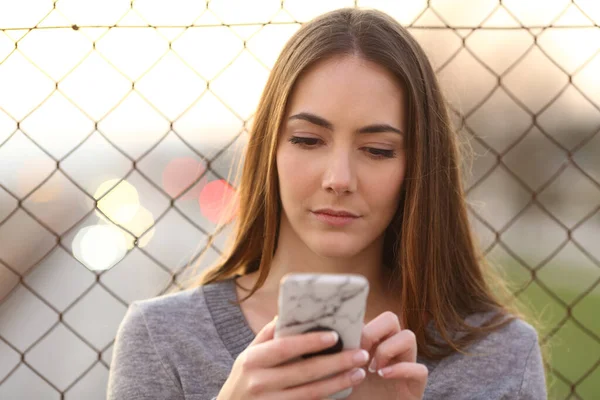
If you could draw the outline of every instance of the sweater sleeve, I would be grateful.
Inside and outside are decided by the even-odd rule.
[[[135,400],[139,399],[150,400],[184,400],[183,392],[177,378],[167,370],[157,352],[148,329],[142,309],[134,302],[130,306],[118,329],[113,350],[113,356],[109,373],[107,392],[107,400]]]
[[[546,385],[545,378],[545,374],[541,352],[541,351],[537,338],[531,348],[528,355],[518,397],[519,400],[547,399]]]

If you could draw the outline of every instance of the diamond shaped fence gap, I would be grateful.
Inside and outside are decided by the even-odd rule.
[[[598,206],[596,199],[600,198],[600,188],[592,183],[576,169],[569,165],[557,178],[538,195],[538,199],[542,205],[567,227],[573,227],[583,218]]]
[[[466,120],[466,126],[475,132],[478,139],[484,142],[498,152],[502,153],[517,142],[533,125],[533,119],[526,111],[515,102],[511,98],[503,88],[499,87],[494,90],[492,95],[472,113],[469,116]]]
[[[561,13],[567,9],[569,5],[569,0],[552,0],[543,2],[544,7],[540,9],[539,5],[543,3],[539,1],[533,1],[525,2],[517,0],[506,0],[501,3],[521,24],[527,25],[540,26],[542,27],[550,24],[559,17]]]
[[[467,51],[463,49],[455,58],[440,71],[439,75],[441,84],[449,102],[463,114],[467,114],[483,101],[493,90],[497,84],[497,78],[485,68]],[[464,73],[465,69],[471,71],[468,75]]]
[[[56,3],[55,8],[59,11],[74,24],[81,25],[112,25],[120,19],[130,8],[130,2],[123,0],[112,0],[104,2],[102,4],[90,2],[83,2],[75,0],[62,0]]]
[[[70,387],[65,393],[65,400],[87,399],[92,400],[104,400],[103,393],[105,390],[104,385],[108,378],[108,372],[105,366],[97,362],[90,370]]]
[[[170,121],[158,112],[152,105],[136,92],[130,92],[118,107],[108,114],[98,125],[98,129],[112,144],[120,149],[134,159],[138,159],[169,131],[170,125]]]
[[[563,146],[566,150],[572,150],[578,146],[592,135],[600,130],[600,109],[596,107],[589,101],[576,89],[570,85],[552,104],[539,115],[537,122],[540,128]]]
[[[0,398],[104,399],[116,329],[130,302],[180,290],[204,269],[219,259],[231,235],[231,224],[216,232],[215,228],[235,190],[233,182],[253,120],[254,111],[269,72],[286,41],[307,20],[338,7],[376,8],[388,13],[408,29],[429,56],[449,102],[451,119],[463,148],[469,218],[483,254],[506,279],[513,296],[530,306],[530,313],[540,321],[540,341],[548,346],[547,372],[550,399],[594,399],[600,391],[600,327],[597,312],[600,307],[600,84],[600,6],[596,0],[413,1],[351,0],[308,2],[295,0],[254,2],[177,0],[169,2],[111,0],[98,5],[74,0],[0,3],[0,317]]]
[[[105,57],[132,81],[136,81],[145,73],[152,68],[157,61],[169,50],[169,43],[153,28],[141,29],[112,28],[102,38],[95,43],[95,49]]]
[[[493,13],[498,6],[498,2],[494,0],[485,0],[481,1],[477,0],[468,0],[464,1],[464,7],[469,9],[469,13],[464,13],[464,9],[460,7],[457,7],[451,2],[443,0],[433,0],[429,2],[430,7],[435,10],[438,15],[443,18],[446,23],[451,26],[477,26]]]
[[[56,163],[28,137],[23,132],[19,130],[6,141],[0,149],[0,171],[11,171],[10,175],[4,172],[0,178],[0,185],[12,195],[20,199],[23,198],[36,188],[55,171]]]
[[[588,29],[584,28],[567,30],[555,28],[551,28],[546,30],[538,36],[537,42],[539,46],[549,57],[570,74],[576,71],[600,49],[600,31],[593,29]]]
[[[94,129],[94,121],[87,116],[78,109],[63,95],[56,90],[44,103],[34,111],[20,123],[21,130],[38,145],[57,159],[63,158],[69,152],[82,142]],[[62,140],[57,142],[54,138],[60,134]]]
[[[95,284],[96,276],[92,272],[85,268],[81,268],[81,264],[70,255],[63,248],[56,248],[34,269],[24,279],[24,281],[32,291],[33,290],[48,301],[58,310],[62,312],[90,287]],[[70,279],[63,279],[66,275]]]
[[[465,41],[466,48],[472,51],[477,57],[480,60],[498,75],[502,75],[522,57],[531,47],[534,43],[534,39],[528,31],[521,30],[500,29],[502,30],[477,30],[470,35]],[[502,57],[497,56],[500,49],[502,53]]]
[[[80,374],[80,370],[88,368],[94,362],[96,355],[94,351],[61,324],[59,324],[31,349],[26,354],[25,359],[29,365],[49,380],[54,385],[63,390]]]
[[[428,9],[426,0],[416,0],[408,2],[389,2],[385,0],[358,0],[356,5],[362,8],[375,8],[385,12],[391,16],[403,25],[410,25],[424,12]]]
[[[37,68],[19,52],[12,52],[9,57],[0,64],[0,86],[2,89],[0,92],[0,107],[6,112],[14,118],[23,119],[51,95],[55,88],[55,83],[45,74]]]
[[[418,41],[423,48],[430,60],[435,70],[437,70],[446,64],[453,57],[455,57],[462,48],[462,40],[456,33],[451,30],[430,30],[413,28],[409,31]]]
[[[336,9],[344,7],[351,7],[355,4],[353,0],[333,0],[326,2],[321,2],[317,1],[311,2],[307,2],[300,0],[284,0],[283,6],[287,12],[299,22],[306,22],[323,13]]]
[[[279,25],[266,25],[246,42],[246,47],[261,63],[271,69],[288,38],[296,32],[300,28],[301,24],[283,24]]]
[[[539,190],[565,162],[567,159],[565,152],[546,137],[535,126],[513,147],[504,155],[503,160],[505,164],[514,174],[532,190]]]
[[[20,53],[26,57],[51,78],[56,81],[60,81],[75,68],[93,50],[93,45],[91,41],[79,32],[71,29],[50,28],[42,30],[35,30],[26,35],[23,39],[18,42],[18,48]]]
[[[14,393],[17,393],[25,398],[33,399],[35,398],[53,400],[59,400],[61,397],[59,391],[48,383],[48,380],[41,377],[30,368],[21,362],[12,374],[6,377],[0,386],[0,396],[7,398],[12,397]]]
[[[29,196],[21,205],[34,215],[40,221],[54,232],[60,235],[75,224],[89,212],[94,209],[94,202],[80,191],[80,189],[70,182],[60,170],[56,172],[45,183]],[[73,205],[67,208],[64,205],[70,203]]]

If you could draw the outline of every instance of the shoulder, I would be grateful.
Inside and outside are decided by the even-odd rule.
[[[128,398],[134,392],[145,398],[183,399],[178,363],[171,358],[170,340],[166,340],[166,335],[178,332],[178,328],[173,328],[174,314],[186,308],[191,292],[184,292],[145,300],[139,300],[131,303],[118,329],[115,340],[110,369],[107,399]]]
[[[455,353],[441,360],[430,375],[430,384],[429,391],[437,396],[442,395],[446,398],[516,398],[520,392],[531,359],[539,360],[541,355],[538,340],[538,335],[534,327],[525,321],[515,318],[504,326],[490,333],[473,343],[462,353]],[[492,317],[490,313],[473,315],[467,318],[466,322],[474,326],[482,325]],[[543,373],[543,367],[540,362],[539,368]]]
[[[182,315],[191,313],[195,309],[202,306],[202,288],[198,287],[174,293],[167,294],[142,300],[137,300],[131,303],[130,307],[145,318],[153,320],[169,320],[176,319]]]
[[[205,286],[198,287],[156,297],[132,302],[121,324],[117,337],[121,343],[127,342],[135,352],[141,352],[150,349],[157,354],[163,363],[173,369],[177,369],[198,374],[204,367],[213,366],[227,368],[231,357],[218,333],[204,295]],[[184,379],[180,371],[175,374]]]
[[[129,307],[128,311],[122,323],[145,328],[150,338],[160,352],[160,347],[169,347],[171,351],[179,343],[183,346],[201,335],[206,340],[215,336],[212,318],[206,305],[202,286],[147,299],[134,301]]]
[[[152,387],[153,393],[146,398],[181,398],[191,396],[195,398],[210,398],[217,394],[231,367],[231,357],[217,332],[205,300],[203,286],[152,298],[132,302],[118,330],[111,369],[110,388],[113,398],[130,398],[120,393],[131,393],[134,389],[146,394]],[[172,397],[162,392],[174,386],[181,397]]]
[[[220,339],[213,322],[212,316],[205,300],[203,286],[142,300],[137,300],[131,303],[121,323],[116,337],[122,342],[130,342],[132,346],[140,347],[145,345],[140,339],[144,337],[147,344],[151,345],[160,356],[169,358],[176,354],[185,354],[190,347],[205,348],[215,347],[216,342],[220,344]]]
[[[117,339],[122,343],[129,342],[131,346],[142,346],[147,343],[152,344],[160,354],[163,347],[169,346],[181,336],[184,337],[190,325],[201,325],[197,319],[190,317],[195,314],[206,315],[201,312],[202,306],[202,298],[200,289],[196,288],[184,291],[142,300],[133,301],[129,306],[117,332]]]
[[[506,325],[490,333],[472,345],[470,351],[482,351],[493,352],[498,351],[519,353],[524,349],[530,349],[538,340],[538,334],[534,327],[527,322],[519,318],[515,318]],[[480,326],[487,322],[494,314],[489,313],[471,315],[465,320],[469,325],[476,326]]]

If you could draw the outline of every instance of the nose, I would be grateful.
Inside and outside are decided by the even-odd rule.
[[[327,166],[323,178],[322,187],[327,191],[339,195],[348,194],[356,191],[357,181],[352,158],[349,151],[341,151],[333,152],[327,162]]]

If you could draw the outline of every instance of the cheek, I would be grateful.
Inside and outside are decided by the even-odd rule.
[[[282,150],[277,154],[277,161],[278,177],[281,199],[285,207],[293,207],[296,205],[289,202],[303,202],[314,192],[316,182],[318,182],[317,174],[315,170],[315,163],[310,163],[297,152]]]
[[[395,211],[400,199],[401,189],[404,182],[404,168],[396,168],[394,169],[388,170],[384,173],[382,172],[378,179],[369,179],[364,195],[366,200],[371,206],[371,210],[380,210],[386,214],[393,214]]]

